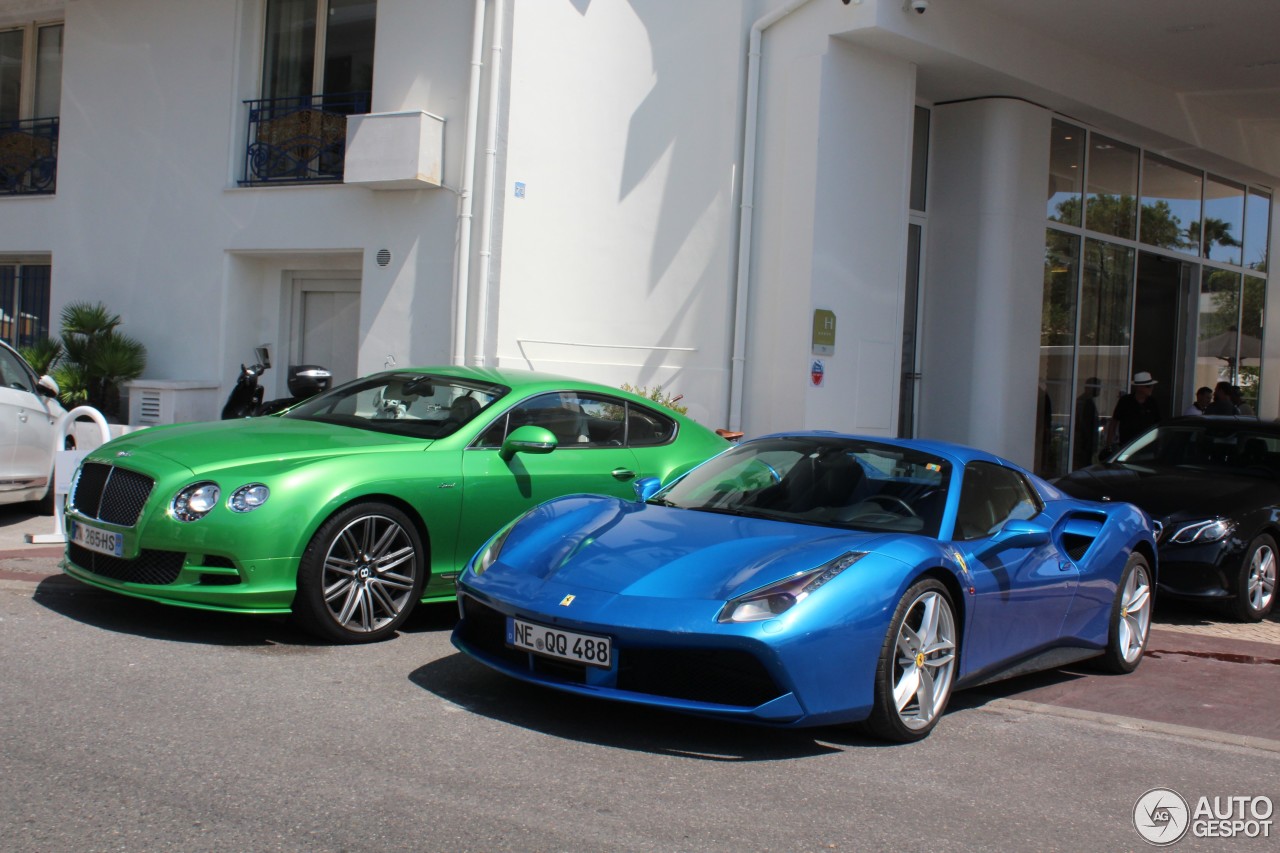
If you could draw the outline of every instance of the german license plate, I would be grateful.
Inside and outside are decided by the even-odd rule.
[[[94,552],[122,557],[124,546],[124,535],[96,528],[76,521],[72,521],[72,542]]]
[[[576,633],[527,622],[509,617],[507,625],[507,644],[543,656],[608,669],[612,663],[611,638]]]

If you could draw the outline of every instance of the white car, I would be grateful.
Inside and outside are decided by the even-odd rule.
[[[53,514],[55,449],[61,446],[58,422],[66,412],[57,399],[59,388],[50,376],[39,376],[14,348],[0,340],[0,504],[33,502],[43,514]]]

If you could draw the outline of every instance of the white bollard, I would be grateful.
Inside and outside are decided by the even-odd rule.
[[[54,532],[49,534],[26,534],[25,539],[32,544],[59,544],[65,542],[65,497],[69,491],[70,481],[79,463],[92,449],[65,450],[65,441],[79,417],[88,417],[98,424],[103,444],[111,440],[111,432],[105,418],[97,409],[87,406],[78,406],[62,416],[55,440],[54,455]]]

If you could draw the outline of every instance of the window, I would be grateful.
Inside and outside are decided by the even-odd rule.
[[[617,398],[574,392],[556,392],[537,396],[521,403],[499,418],[476,442],[477,447],[495,448],[500,446],[510,432],[522,426],[539,426],[552,432],[561,446],[591,447],[654,446],[667,443],[674,438],[676,427],[674,420],[657,412]]]
[[[0,263],[0,338],[16,347],[30,346],[49,337],[50,296],[50,264]]]
[[[1031,519],[1044,508],[1039,497],[1022,476],[1017,472],[999,465],[983,462],[971,462],[966,466],[957,514],[955,540],[972,540],[996,533],[1007,521]]]
[[[63,27],[61,23],[30,25],[0,30],[0,194],[48,194],[55,190],[57,144],[60,103]]]
[[[372,88],[376,0],[268,0],[262,95],[264,99],[361,94],[367,98]]]

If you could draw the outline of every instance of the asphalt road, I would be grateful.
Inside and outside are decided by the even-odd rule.
[[[1213,640],[1163,629],[1156,636],[1182,646],[1145,661],[1134,676],[1106,679],[1069,671],[1003,683],[999,688],[959,694],[934,735],[917,745],[888,746],[843,729],[784,731],[739,727],[563,696],[509,681],[461,657],[448,642],[454,611],[442,605],[420,612],[400,638],[373,646],[317,646],[285,622],[179,610],[111,596],[13,560],[0,584],[0,847],[8,851],[522,851],[1147,850],[1132,823],[1134,804],[1145,791],[1163,785],[1191,798],[1265,795],[1280,803],[1280,741],[1215,723],[1230,715],[1276,717],[1280,647],[1255,643],[1260,654],[1227,661],[1187,653]],[[1198,697],[1205,666],[1218,668],[1210,687],[1249,685],[1197,718],[1159,719],[1177,697]],[[1275,850],[1275,840],[1187,838],[1173,850]],[[1118,685],[1149,672],[1159,675],[1145,696],[1110,699],[1087,684]]]

